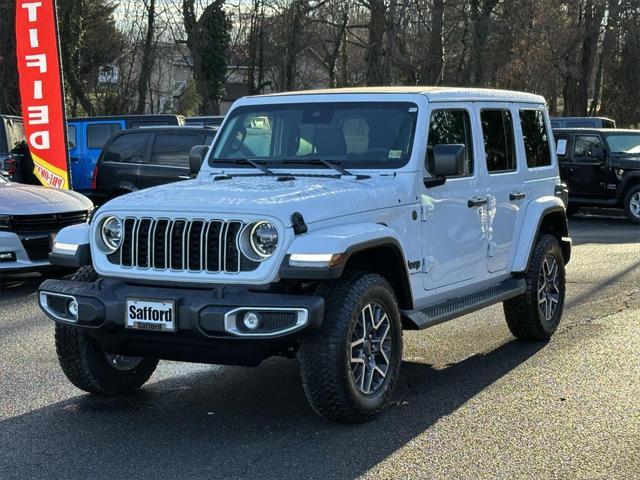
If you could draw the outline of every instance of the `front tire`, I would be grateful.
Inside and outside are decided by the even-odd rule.
[[[353,272],[349,273],[334,284],[326,287],[322,293],[325,299],[325,319],[321,329],[303,340],[299,353],[301,373],[304,390],[311,407],[324,418],[345,423],[360,423],[376,417],[389,401],[398,378],[402,356],[402,327],[397,303],[391,287],[385,279],[377,274]]]
[[[148,380],[155,370],[158,363],[157,359],[133,357],[109,354],[104,351],[93,338],[78,327],[55,323],[55,341],[57,354],[60,365],[66,377],[78,388],[90,393],[104,395],[124,395],[133,393],[137,390]],[[73,281],[86,282],[95,281],[97,276],[92,266],[84,266],[69,278]]]
[[[522,294],[504,302],[503,306],[506,320],[511,333],[517,338],[523,340],[548,340],[557,329],[560,322],[563,310],[565,297],[565,275],[564,258],[558,241],[555,236],[548,234],[541,234],[536,242],[527,272],[525,273],[526,291]]]
[[[625,211],[627,216],[629,220],[636,224],[640,224],[640,185],[633,187],[626,193],[625,199]]]

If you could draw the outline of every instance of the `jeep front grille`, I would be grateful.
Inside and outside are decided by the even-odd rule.
[[[123,233],[123,242],[119,250],[108,256],[109,261],[126,268],[219,273],[235,273],[255,270],[259,264],[243,255],[239,248],[239,236],[244,225],[241,221],[167,219],[133,218],[124,218]]]

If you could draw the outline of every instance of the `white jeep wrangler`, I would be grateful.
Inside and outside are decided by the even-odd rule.
[[[547,340],[559,326],[565,295],[565,268],[571,249],[564,206],[557,194],[558,168],[544,98],[531,94],[492,90],[406,87],[315,91],[244,98],[234,104],[211,147],[194,148],[190,160],[198,178],[128,194],[101,206],[89,225],[69,227],[59,233],[51,259],[59,264],[83,266],[70,281],[46,280],[39,289],[40,306],[56,323],[56,346],[62,370],[74,385],[89,392],[110,395],[131,393],[147,382],[160,359],[255,366],[271,355],[298,357],[304,389],[312,408],[323,417],[346,422],[362,422],[374,416],[388,403],[401,369],[403,329],[423,329],[501,301],[512,335],[525,340]]]

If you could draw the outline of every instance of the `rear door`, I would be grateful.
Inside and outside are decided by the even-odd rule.
[[[81,159],[83,154],[83,150],[82,146],[84,142],[83,137],[83,131],[84,123],[69,123],[67,126],[67,140],[70,164],[71,182],[72,188],[75,190],[81,189],[83,175]]]
[[[483,162],[487,172],[486,183],[486,193],[488,201],[485,212],[485,225],[488,244],[487,253],[487,268],[490,273],[505,271],[509,261],[517,220],[525,201],[526,194],[523,181],[524,161],[517,162],[514,119],[519,113],[507,103],[477,103],[477,113],[480,120],[483,139]]]
[[[155,134],[151,151],[142,168],[138,183],[138,188],[146,188],[190,178],[189,163],[189,154],[192,147],[202,143],[203,139],[201,134],[187,131],[183,133],[168,132]]]
[[[92,186],[93,173],[102,149],[111,136],[124,128],[124,121],[118,120],[114,121],[94,121],[86,123],[85,140],[81,162],[82,174],[80,183],[74,188],[81,190],[90,190]]]
[[[576,134],[573,141],[571,162],[569,166],[568,181],[569,192],[573,195],[577,195],[585,197],[604,197],[612,194],[607,189],[607,163],[604,154],[604,148],[600,136],[594,133],[587,133],[583,134]]]

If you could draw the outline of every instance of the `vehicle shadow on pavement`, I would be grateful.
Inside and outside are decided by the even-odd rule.
[[[117,399],[82,395],[0,422],[0,477],[103,478],[296,478],[356,478],[385,459],[442,418],[451,414],[480,392],[538,352],[546,344],[510,341],[489,352],[477,354],[438,370],[427,364],[404,362],[395,402],[380,418],[363,425],[340,425],[324,421],[315,415],[306,403],[299,378],[297,361],[272,359],[259,368],[217,367],[152,383],[136,395]]]
[[[583,215],[572,217],[569,221],[569,234],[572,238],[574,246],[585,244],[619,244],[636,243],[640,242],[640,226],[634,224],[625,217]]]
[[[45,278],[37,274],[25,275],[12,275],[0,273],[0,301],[10,301],[25,297],[34,293]]]

